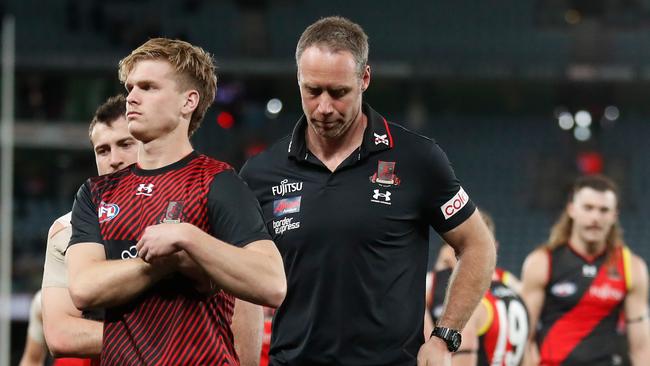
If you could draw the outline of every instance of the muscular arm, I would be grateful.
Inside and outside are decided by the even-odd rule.
[[[66,256],[70,294],[75,307],[82,310],[116,306],[127,302],[135,297],[163,277],[174,270],[172,257],[160,261],[154,264],[147,263],[139,258],[120,260],[106,260],[104,249],[102,245],[95,243],[81,243],[69,247]]]
[[[471,315],[488,288],[495,266],[496,252],[493,238],[480,216],[479,212],[475,211],[469,219],[459,226],[443,235],[445,241],[451,245],[458,253],[459,261],[455,268],[449,283],[443,312],[437,325],[449,328],[462,330]]]
[[[257,304],[277,308],[283,300],[286,293],[286,281],[282,259],[273,242],[269,240],[257,240],[241,248],[231,245],[213,237],[194,226],[186,223],[179,224],[162,224],[148,227],[137,245],[139,255],[147,261],[155,260],[169,255],[179,250],[184,250],[210,277],[219,287],[239,298]]]
[[[650,358],[650,324],[648,318],[648,274],[647,267],[643,260],[634,254],[631,259],[631,263],[632,284],[627,295],[625,302],[625,312],[628,328],[628,341],[631,361],[634,366],[647,365]]]
[[[33,298],[31,303],[29,321],[24,350],[20,361],[19,366],[42,366],[46,358],[46,350],[43,337],[42,329],[41,296],[38,292]]]
[[[56,357],[97,357],[101,351],[103,323],[82,318],[82,313],[73,305],[68,289],[67,276],[64,258],[64,253],[71,235],[71,228],[57,221],[51,226],[48,236],[42,288],[42,306],[43,328],[46,342],[51,353]]]
[[[443,239],[455,249],[459,256],[459,262],[455,268],[449,283],[443,312],[437,325],[443,327],[462,330],[487,289],[491,279],[491,275],[494,270],[496,258],[496,251],[493,238],[481,217],[479,212],[475,211],[470,217],[461,224],[443,235]],[[446,344],[439,337],[430,337],[421,348],[418,357],[419,364],[424,365],[435,359],[442,364],[446,361],[438,355],[448,355]]]
[[[549,272],[549,260],[547,252],[543,249],[537,249],[528,255],[523,265],[522,272],[522,289],[521,296],[524,301],[529,313],[530,327],[528,344],[524,356],[524,365],[537,365],[539,362],[539,351],[535,341],[535,333],[540,314],[545,300],[545,288],[547,283]]]
[[[261,306],[253,304],[237,299],[236,298],[232,324],[232,330],[234,337],[235,348],[239,357],[241,366],[259,366],[262,343],[262,337],[264,321],[263,310]]]
[[[28,335],[26,338],[26,342],[24,352],[20,361],[19,366],[41,366],[44,364],[46,357],[46,350],[44,345],[34,340]]]
[[[103,323],[98,321],[84,319],[81,312],[75,308],[67,288],[48,287],[42,289],[43,313],[43,322],[46,341],[51,352],[54,357],[96,357],[100,354],[102,343]]]

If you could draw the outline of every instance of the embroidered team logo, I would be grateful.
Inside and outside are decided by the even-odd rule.
[[[400,183],[400,179],[395,173],[396,162],[392,162],[378,161],[377,172],[370,176],[369,178],[372,183],[376,183],[383,187],[394,186],[398,186]]]
[[[150,183],[148,184],[140,183],[136,190],[136,196],[142,195],[150,197],[153,193],[154,184]]]
[[[374,141],[375,145],[384,144],[384,145],[389,146],[389,144],[388,135],[386,134],[378,135],[380,134],[374,133],[374,137],[375,139]]]
[[[119,206],[116,204],[106,203],[102,201],[98,209],[98,215],[99,223],[103,223],[111,220],[119,214],[120,210]]]
[[[596,276],[597,272],[597,267],[594,265],[584,264],[582,268],[582,273],[584,277],[590,277],[592,278]]]
[[[283,216],[289,214],[296,213],[300,212],[301,196],[296,197],[288,198],[273,201],[273,212],[275,217]]]
[[[389,191],[385,191],[383,192],[379,189],[375,189],[374,188],[372,197],[371,202],[378,203],[386,205],[392,205],[391,198],[392,193]]]
[[[184,201],[169,201],[162,220],[162,223],[180,223],[183,209],[184,205]]]

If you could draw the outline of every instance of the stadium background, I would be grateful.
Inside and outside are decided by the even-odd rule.
[[[495,219],[500,247],[499,264],[518,274],[525,254],[544,241],[563,204],[572,179],[582,173],[605,172],[618,182],[623,192],[621,218],[628,244],[647,261],[650,257],[648,220],[650,209],[648,156],[650,69],[650,0],[600,0],[398,1],[220,0],[137,1],[133,0],[6,0],[0,4],[1,15],[14,15],[16,28],[14,208],[12,286],[12,365],[17,363],[24,340],[27,309],[31,294],[40,286],[46,233],[53,220],[70,209],[74,193],[85,178],[96,174],[86,128],[95,108],[107,97],[123,90],[117,79],[117,61],[149,37],[161,36],[185,39],[213,53],[218,67],[219,79],[217,99],[193,139],[196,149],[240,167],[247,157],[289,132],[301,112],[293,58],[296,41],[304,28],[319,17],[336,14],[346,16],[362,25],[370,37],[371,86],[363,98],[389,119],[437,140],[448,154],[464,186],[474,201],[491,213]],[[432,237],[432,252],[440,239]]]

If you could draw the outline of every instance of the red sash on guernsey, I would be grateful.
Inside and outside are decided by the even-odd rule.
[[[68,358],[58,358],[54,360],[53,366],[90,366],[99,365],[99,362],[95,362],[91,359]]]
[[[618,247],[609,261],[600,266],[598,273],[589,287],[577,304],[553,324],[540,347],[541,366],[556,366],[562,363],[582,340],[590,334],[594,328],[616,308],[625,298],[629,285],[629,253],[627,248]],[[609,276],[613,265],[622,276]]]

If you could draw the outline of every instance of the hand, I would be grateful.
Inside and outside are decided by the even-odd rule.
[[[422,345],[418,353],[417,360],[417,366],[451,366],[451,353],[448,349],[446,343],[441,339],[434,336]]]
[[[156,259],[168,256],[182,249],[179,245],[181,241],[187,237],[188,233],[187,225],[181,224],[174,224],[165,223],[147,227],[144,232],[141,238],[136,245],[139,257],[145,261],[150,263]]]

